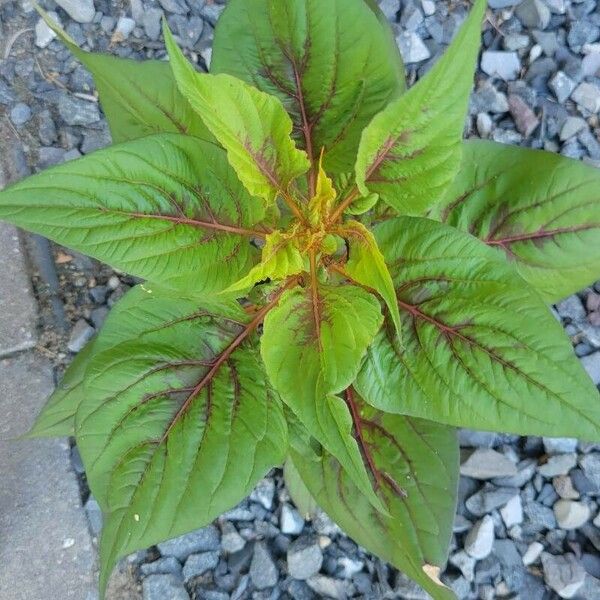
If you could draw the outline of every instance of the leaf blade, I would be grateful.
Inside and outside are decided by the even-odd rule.
[[[322,148],[327,148],[325,167],[332,173],[349,171],[352,167],[361,132],[370,119],[404,91],[404,70],[401,58],[388,24],[376,7],[368,6],[361,0],[334,0],[328,3],[327,10],[316,0],[293,0],[283,3],[266,0],[232,0],[228,5],[217,25],[211,67],[212,73],[227,73],[279,98],[294,121],[294,135],[297,142],[315,162]],[[262,20],[255,19],[256,14],[266,15]]]
[[[297,287],[286,292],[277,307],[266,316],[261,342],[261,353],[267,374],[284,401],[314,436],[337,456],[361,490],[376,504],[381,505],[374,492],[358,446],[352,434],[352,418],[344,400],[336,395],[352,384],[368,345],[381,325],[382,319],[378,301],[362,289],[350,286],[342,288],[318,286],[317,311],[315,314],[315,299],[310,290]],[[302,365],[302,373],[298,371],[297,365]]]
[[[373,447],[373,459],[377,468],[387,476],[378,492],[385,502],[388,514],[380,513],[364,499],[335,458],[322,448],[320,452],[312,449],[306,433],[298,439],[298,425],[290,424],[292,461],[310,493],[330,517],[359,544],[395,566],[416,581],[436,600],[455,600],[454,594],[447,588],[438,584],[427,574],[426,569],[444,566],[451,537],[451,528],[455,510],[458,479],[458,445],[454,429],[432,422],[379,412],[357,398],[360,415],[369,444]],[[406,497],[397,493],[396,481],[403,481]]]
[[[292,122],[278,100],[229,75],[211,75],[197,73],[178,47],[165,23],[163,30],[173,72],[180,90],[217,140],[225,147],[230,163],[250,193],[264,199],[268,206],[273,204],[278,194],[286,195],[292,182],[309,169],[310,164],[304,152],[297,149],[291,138]]]
[[[531,290],[500,256],[481,242],[454,229],[425,219],[401,217],[375,227],[375,234],[393,274],[405,332],[405,350],[399,350],[383,329],[371,348],[355,385],[367,402],[383,410],[481,430],[501,429],[506,432],[596,439],[600,438],[600,404],[598,392],[575,357],[563,331],[535,291]]]
[[[476,0],[469,16],[445,54],[427,74],[405,94],[379,113],[363,131],[355,167],[357,188],[364,198],[375,192],[388,204],[400,213],[420,215],[438,201],[453,178],[460,159],[463,129],[479,46],[481,23],[486,5],[485,0]]]
[[[221,304],[180,296],[152,294],[138,303],[136,315],[145,325],[145,331],[114,344],[96,356],[88,368],[84,402],[80,405],[76,418],[76,435],[92,491],[106,516],[106,528],[102,542],[102,586],[118,557],[205,525],[241,500],[268,470],[282,461],[286,452],[287,436],[281,403],[269,384],[260,364],[257,340],[252,334],[259,321],[249,319],[236,303]]]
[[[142,278],[157,281],[166,286],[200,292],[219,291],[239,278],[256,260],[256,251],[250,244],[251,238],[261,232],[250,229],[264,218],[262,203],[248,195],[224,159],[223,151],[210,142],[175,134],[160,134],[119,145],[33,176],[0,192],[0,218],[94,257]]]
[[[520,275],[542,294],[546,301],[555,302],[585,287],[600,274],[600,204],[595,200],[600,182],[600,172],[592,167],[557,155],[535,150],[509,147],[486,141],[470,141],[464,143],[463,160],[459,173],[442,204],[435,208],[434,216],[458,229],[471,233],[499,251],[516,267]]]

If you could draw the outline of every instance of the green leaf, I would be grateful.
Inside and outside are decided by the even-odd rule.
[[[313,289],[297,287],[286,292],[277,306],[266,316],[261,344],[261,352],[269,378],[286,403],[315,438],[332,452],[340,461],[358,487],[376,504],[381,505],[374,492],[358,446],[352,435],[352,419],[345,401],[336,395],[346,389],[355,378],[368,347],[383,322],[378,299],[358,287],[348,286],[334,287],[319,285]]]
[[[74,55],[91,73],[94,79],[104,113],[109,125],[113,142],[119,143],[158,133],[181,133],[208,139],[210,134],[202,121],[179,91],[169,65],[163,61],[153,60],[137,61],[104,54],[86,52],[78,47],[75,41],[71,38],[42,10],[38,9],[45,21]]]
[[[269,0],[230,0],[216,28],[211,72],[230,74],[278,98],[294,121],[294,138],[315,162],[322,148],[326,149],[325,165],[327,172],[336,173],[352,169],[362,130],[374,116],[404,91],[404,70],[397,46],[385,19],[379,20],[381,13],[359,0],[330,0],[324,8],[322,0],[288,0],[284,2]]]
[[[226,289],[225,292],[235,292],[246,291],[256,283],[267,279],[278,280],[300,273],[306,269],[306,262],[294,238],[279,231],[275,231],[266,237],[266,242],[262,252],[262,258],[260,263],[252,268],[247,275]]]
[[[94,257],[129,273],[172,287],[198,292],[220,290],[234,282],[255,263],[257,253],[250,241],[263,233],[250,229],[264,218],[262,202],[249,196],[226,161],[224,152],[212,143],[177,134],[161,134],[122,144],[38,174],[0,192],[0,218]]]
[[[393,276],[402,317],[405,349],[397,349],[392,335],[384,329],[369,349],[367,358],[355,385],[367,402],[383,410],[481,430],[498,430],[525,435],[540,435],[600,440],[600,396],[573,353],[571,343],[538,294],[520,278],[502,256],[476,239],[447,226],[424,219],[404,217],[388,221],[375,228],[375,235]]]
[[[349,250],[349,258],[344,267],[344,272],[354,281],[360,284],[373,289],[382,297],[388,308],[397,333],[400,344],[402,339],[402,326],[393,282],[383,256],[372,233],[362,224],[356,221],[349,221],[344,223],[343,227],[339,232],[348,240]]]
[[[393,102],[373,119],[363,132],[356,162],[356,183],[363,197],[375,192],[388,204],[401,213],[421,214],[441,199],[443,194],[454,178],[460,161],[464,125],[479,47],[482,18],[486,7],[486,0],[476,0],[471,13],[447,51],[426,76],[401,97]]]
[[[457,438],[454,429],[428,421],[380,412],[356,397],[357,421],[372,464],[379,477],[378,493],[385,503],[387,514],[379,513],[361,494],[338,461],[325,450],[310,453],[309,446],[302,440],[303,451],[292,439],[291,454],[293,462],[308,490],[323,509],[343,530],[359,544],[395,566],[421,585],[436,600],[450,600],[456,598],[449,589],[437,583],[433,578],[445,564],[456,506],[459,457]]]
[[[294,504],[304,519],[307,520],[311,519],[317,514],[318,506],[316,502],[306,487],[299,474],[291,458],[288,458],[284,464],[283,474],[286,488]]]
[[[240,501],[269,469],[283,461],[287,451],[287,434],[281,403],[271,387],[261,364],[255,330],[265,313],[259,314],[251,321],[237,303],[217,305],[206,301],[151,292],[137,304],[135,315],[144,331],[115,344],[95,356],[87,369],[84,400],[76,414],[76,434],[90,486],[105,515],[105,527],[101,539],[102,588],[116,559],[129,553],[205,525]]]
[[[134,287],[112,308],[100,332],[76,356],[67,369],[61,381],[37,418],[34,425],[24,438],[66,437],[75,435],[75,414],[84,397],[84,383],[86,370],[91,360],[99,353],[127,339],[136,338],[147,331],[146,322],[140,318],[140,308],[149,294],[156,293],[146,283]],[[164,296],[169,293],[163,290],[159,292]]]
[[[60,383],[47,401],[44,407],[36,419],[30,431],[22,438],[27,439],[55,437],[66,437],[74,435],[74,417],[78,407],[82,400],[84,374],[90,359],[93,355],[93,349],[96,340],[92,340],[75,357],[67,369]]]
[[[485,141],[472,141],[464,144],[461,168],[443,204],[436,208],[436,216],[450,225],[473,234],[506,256],[523,278],[539,291],[546,301],[555,302],[585,287],[600,276],[600,203],[597,198],[600,187],[600,170],[576,161],[546,152],[503,145]]]
[[[164,33],[173,72],[180,90],[217,140],[227,151],[230,163],[249,192],[264,199],[269,206],[273,203],[277,195],[285,196],[293,181],[308,170],[310,165],[304,151],[298,150],[290,136],[293,124],[279,100],[229,75],[209,75],[196,72],[178,47],[165,22]]]

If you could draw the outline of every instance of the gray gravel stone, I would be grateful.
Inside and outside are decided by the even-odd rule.
[[[346,600],[347,596],[345,589],[344,583],[340,580],[322,575],[315,575],[307,580],[307,584],[316,594],[320,598],[330,598],[336,600]]]
[[[482,52],[481,67],[483,71],[492,77],[498,77],[506,81],[516,80],[521,70],[521,62],[516,52],[496,51],[488,51]]]
[[[32,110],[27,104],[20,102],[13,107],[10,112],[10,118],[12,122],[15,126],[21,126],[27,123],[31,119],[32,115]]]
[[[549,24],[551,16],[550,10],[543,0],[525,0],[517,6],[516,15],[523,24],[534,29],[545,29]]]
[[[66,11],[71,18],[80,23],[89,23],[94,19],[95,13],[94,0],[55,0],[58,5]]]
[[[553,92],[559,103],[564,104],[571,95],[576,87],[576,83],[562,71],[558,71],[549,81],[548,85]]]
[[[450,556],[449,561],[451,564],[460,570],[463,576],[468,582],[473,582],[475,575],[475,569],[476,559],[468,554],[464,551],[460,551]]]
[[[510,528],[523,522],[523,512],[522,501],[520,495],[516,495],[508,501],[500,510],[501,517],[506,527]]]
[[[467,457],[461,464],[460,471],[462,475],[476,479],[491,479],[497,477],[502,477],[513,476],[517,474],[517,466],[504,455],[492,449],[486,448],[479,448]]]
[[[62,94],[60,98],[58,107],[61,118],[69,125],[88,125],[100,121],[100,115],[98,107],[96,103],[82,100],[69,95]]]
[[[143,600],[190,600],[190,597],[182,583],[181,579],[171,574],[159,574],[146,577],[143,581],[142,587],[143,591]]]
[[[152,40],[158,40],[161,33],[161,21],[163,13],[162,10],[154,8],[150,8],[144,12],[142,19],[142,23],[147,36]]]
[[[543,437],[543,443],[545,452],[549,455],[571,453],[576,452],[578,443],[577,438],[557,438]]]
[[[262,542],[257,542],[255,546],[249,573],[254,586],[259,589],[264,589],[272,587],[276,585],[279,577],[277,568],[266,545]]]
[[[518,131],[526,137],[529,137],[537,128],[540,122],[539,120],[533,111],[518,94],[512,94],[508,96],[509,110],[515,122]]]
[[[600,491],[600,453],[596,452],[587,454],[580,458],[579,463],[587,480],[593,485],[596,490]]]
[[[187,582],[194,578],[199,576],[210,570],[214,569],[219,563],[219,551],[212,551],[193,554],[188,557],[183,567],[182,572],[184,580]]]
[[[97,501],[91,496],[90,496],[85,504],[84,508],[86,513],[92,534],[96,537],[100,535],[102,527],[103,519],[101,509]]]
[[[73,328],[67,346],[70,352],[77,353],[81,351],[90,339],[94,336],[95,332],[94,328],[89,325],[84,319],[79,319]]]
[[[582,365],[594,383],[596,385],[600,385],[600,352],[596,352],[584,357],[581,360]]]
[[[573,295],[558,303],[556,306],[558,314],[563,318],[573,322],[577,322],[585,319],[587,314],[582,302],[577,295]]]
[[[400,7],[399,4],[399,0],[382,0],[379,5],[381,10],[387,19],[391,21],[395,21],[398,12]]]
[[[539,532],[545,529],[554,529],[556,526],[556,520],[552,509],[536,502],[526,502],[523,507],[526,521],[523,525],[523,530],[530,532]]]
[[[179,561],[174,557],[167,557],[163,558],[160,558],[152,562],[140,565],[140,570],[142,575],[146,576],[160,574],[170,574],[179,578],[182,577],[182,567]]]
[[[323,562],[323,554],[317,538],[313,536],[302,536],[293,542],[287,552],[287,559],[288,571],[291,577],[295,579],[306,580],[318,573]]]
[[[551,456],[546,463],[538,469],[539,473],[544,476],[550,478],[560,475],[566,475],[577,463],[577,453],[569,453],[567,454],[562,454]]]
[[[234,525],[226,521],[221,524],[221,547],[225,553],[234,553],[243,549],[246,543],[243,537],[238,532]]]
[[[518,490],[515,488],[499,488],[493,485],[489,484],[475,494],[471,496],[466,500],[465,504],[470,513],[476,516],[482,516],[498,508],[503,506],[510,500],[516,496],[518,497]]]
[[[172,13],[184,15],[188,13],[189,9],[184,0],[159,0],[160,4],[165,11]]]
[[[600,88],[594,84],[583,82],[575,89],[571,96],[576,103],[584,109],[592,113],[598,113],[600,110]]]
[[[581,117],[569,116],[566,120],[560,132],[560,137],[561,141],[565,141],[572,138],[587,127],[587,122],[583,119]]]
[[[586,574],[584,569],[578,562],[573,554],[569,553],[562,556],[557,556],[547,553],[542,553],[542,562],[545,582],[562,598],[573,598],[577,592],[583,585]]]
[[[163,556],[173,556],[181,562],[185,560],[189,555],[196,553],[214,551],[219,550],[220,540],[218,531],[213,525],[158,544],[158,548]]]
[[[523,554],[522,561],[525,566],[528,566],[537,562],[543,551],[545,546],[539,542],[532,542],[528,547],[525,553]]]
[[[488,514],[485,517],[476,523],[466,536],[464,544],[464,548],[467,554],[476,559],[480,560],[488,556],[491,552],[494,541],[494,523],[492,518]]]
[[[114,32],[114,34],[123,40],[127,39],[133,31],[136,25],[135,20],[125,16],[121,16],[118,20]]]

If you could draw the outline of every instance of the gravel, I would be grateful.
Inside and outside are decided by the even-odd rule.
[[[586,600],[600,597],[600,515],[600,446],[564,439],[509,436],[498,433],[461,431],[461,492],[449,562],[441,577],[461,598],[545,600],[558,596]],[[216,525],[142,551],[129,559],[140,578],[144,600],[200,598],[210,600],[348,598],[427,598],[421,590],[404,576],[352,542],[322,513],[305,522],[293,505],[277,469],[262,480],[251,496],[219,519]],[[467,135],[550,150],[600,166],[600,54],[600,6],[589,0],[489,0],[493,25],[486,27],[480,66],[466,124]],[[93,81],[35,14],[10,1],[0,5],[0,20],[17,30],[32,29],[17,40],[8,59],[0,61],[0,106],[29,149],[30,162],[36,170],[92,152],[110,143],[110,134],[94,95]],[[163,11],[182,45],[202,66],[209,64],[214,24],[224,5],[220,1],[152,0],[76,2],[45,2],[80,45],[130,58],[165,58],[159,39]],[[424,0],[385,0],[381,5],[387,17],[394,22],[396,40],[406,61],[409,82],[423,75],[439,57],[466,14],[465,3]],[[58,266],[73,335],[80,328],[74,348],[82,349],[87,337],[100,328],[111,307],[136,281],[60,249],[56,256],[68,255]],[[600,386],[600,286],[599,282],[557,304],[556,316],[564,326],[583,365],[596,384]],[[83,497],[92,532],[98,532],[99,518],[94,499]],[[66,362],[68,337],[56,352],[58,361]],[[53,74],[50,81],[41,75],[35,56],[45,74]],[[19,112],[29,117],[19,125]]]

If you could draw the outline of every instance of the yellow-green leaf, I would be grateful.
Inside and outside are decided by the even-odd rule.
[[[226,148],[229,161],[244,185],[252,195],[263,198],[268,205],[273,203],[277,195],[286,195],[293,181],[308,170],[310,165],[306,153],[298,149],[291,138],[292,122],[279,100],[229,75],[210,75],[196,72],[176,44],[165,23],[164,34],[173,72],[180,90],[217,140]]]

